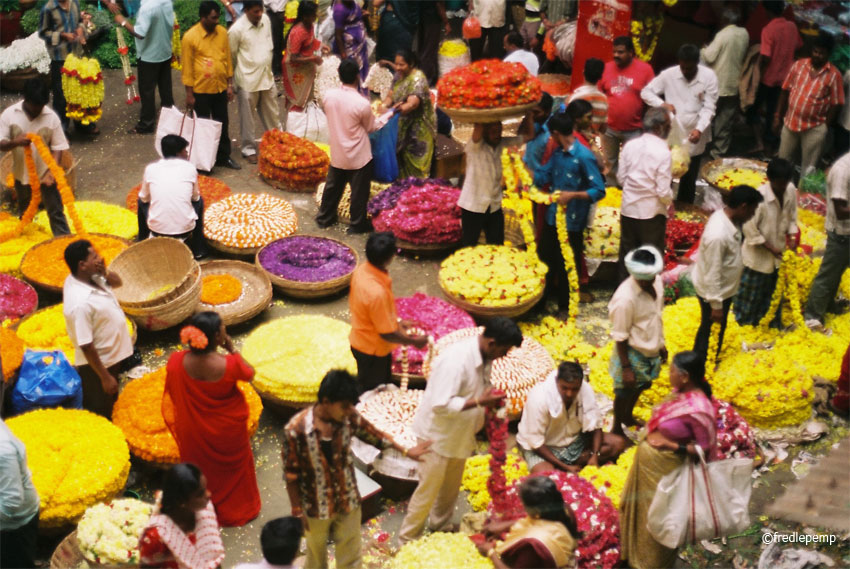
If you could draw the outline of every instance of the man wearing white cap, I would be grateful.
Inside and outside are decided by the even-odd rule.
[[[614,381],[614,423],[611,433],[623,435],[623,425],[636,427],[637,423],[632,413],[640,393],[649,387],[654,379],[658,377],[661,366],[667,359],[662,320],[663,298],[663,286],[660,274],[663,268],[662,254],[653,246],[643,246],[628,253],[625,258],[625,266],[630,276],[620,284],[609,303],[608,309],[612,325],[611,336],[617,344],[610,361],[609,371]]]

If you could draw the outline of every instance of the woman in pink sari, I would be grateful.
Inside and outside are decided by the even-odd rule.
[[[633,569],[672,567],[676,557],[676,550],[667,548],[656,541],[647,529],[647,514],[659,482],[663,477],[681,465],[692,456],[696,456],[696,445],[701,446],[708,458],[714,454],[716,437],[716,421],[714,407],[711,401],[711,388],[705,378],[705,367],[703,359],[695,351],[677,353],[670,366],[670,384],[673,389],[670,398],[656,407],[647,426],[647,436],[639,445],[622,494],[620,507],[621,557]]]
[[[321,47],[323,52],[329,50],[314,36],[314,25],[317,18],[317,4],[311,1],[305,0],[299,3],[296,19],[285,38],[285,52],[282,68],[282,83],[288,111],[302,112],[305,106],[311,97],[318,67],[322,62],[322,57],[316,53]]]

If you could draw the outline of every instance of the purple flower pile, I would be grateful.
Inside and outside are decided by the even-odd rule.
[[[37,305],[37,295],[33,288],[22,281],[7,274],[0,273],[0,322],[7,319],[15,319],[20,318],[34,310]]]
[[[457,203],[461,190],[442,181],[426,180],[423,185],[409,188],[399,195],[394,207],[381,211],[378,216],[373,218],[373,225],[377,231],[392,231],[397,238],[416,244],[445,244],[458,242],[461,237],[461,214]]]
[[[306,236],[294,236],[275,241],[266,246],[259,254],[259,261],[263,268],[275,275],[289,280],[301,282],[325,282],[345,275],[354,270],[356,263],[354,254],[347,246],[326,238]]]
[[[370,216],[374,218],[380,213],[385,210],[394,208],[401,194],[412,187],[421,187],[428,184],[449,185],[447,180],[436,178],[429,178],[425,179],[410,177],[403,180],[399,180],[378,194],[370,200],[367,206],[367,211]]]

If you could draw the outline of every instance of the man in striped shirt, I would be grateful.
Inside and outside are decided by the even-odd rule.
[[[592,128],[595,133],[604,133],[607,127],[608,113],[608,100],[605,94],[600,91],[596,85],[601,80],[605,65],[602,60],[594,58],[590,58],[585,61],[583,74],[585,82],[573,92],[567,104],[579,99],[585,100],[591,104],[593,108],[592,121]]]
[[[828,131],[828,125],[833,122],[839,109],[844,103],[843,81],[840,72],[828,61],[834,44],[832,36],[822,31],[814,43],[810,58],[802,59],[794,63],[783,83],[778,108],[773,120],[773,129],[778,132],[780,123],[784,119],[778,156],[794,163],[799,148],[802,155],[801,169],[803,176],[816,167],[821,156]]]

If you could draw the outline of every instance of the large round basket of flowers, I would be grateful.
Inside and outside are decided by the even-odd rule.
[[[0,322],[7,320],[16,320],[26,316],[36,310],[38,306],[38,297],[34,288],[25,282],[8,274],[0,273]]]
[[[476,123],[487,122],[500,122],[506,119],[525,115],[539,100],[542,95],[541,83],[520,63],[509,63],[494,59],[485,59],[454,69],[439,79],[437,87],[437,100],[439,107],[455,121]]]
[[[261,313],[268,307],[272,299],[272,286],[267,274],[252,264],[235,260],[215,260],[201,264],[202,281],[200,303],[197,310],[207,310],[216,312],[220,315],[225,326],[242,323]]]
[[[359,261],[359,256],[353,248],[343,242],[326,237],[306,235],[294,235],[271,242],[260,250],[256,257],[256,264],[268,277],[276,289],[289,296],[297,298],[320,298],[335,294],[348,287],[353,272]]]
[[[232,195],[210,206],[205,212],[204,234],[213,248],[224,253],[243,256],[254,256],[260,248],[273,241],[294,234],[298,225],[296,212],[288,201],[265,194],[251,194],[241,193]]]
[[[148,523],[153,510],[153,505],[134,498],[120,498],[91,506],[84,513],[75,532],[77,545],[85,560],[96,566],[138,566],[140,561],[139,540]]]
[[[271,130],[264,134],[260,142],[258,164],[262,180],[279,189],[300,192],[312,192],[316,190],[317,185],[326,178],[330,163],[329,155],[311,141],[280,130]]]
[[[229,196],[233,193],[230,187],[220,180],[208,176],[200,175],[198,177],[199,190],[201,197],[204,201],[204,211],[211,205]],[[126,198],[126,207],[134,213],[137,213],[138,203],[138,195],[142,185],[137,185],[131,189]]]
[[[0,48],[0,82],[3,90],[19,92],[23,90],[24,86],[28,80],[41,77],[46,79],[50,71],[51,58],[44,41],[39,36],[37,31],[25,38],[17,39],[7,46]]]
[[[461,249],[444,260],[440,266],[439,279],[440,288],[450,302],[474,316],[485,318],[496,316],[516,317],[530,310],[543,296],[547,267],[534,255],[522,250],[506,246],[480,245]]]
[[[700,177],[714,188],[726,195],[735,185],[747,185],[757,188],[767,181],[766,172],[767,164],[761,161],[743,158],[722,158],[706,162],[700,169]]]

